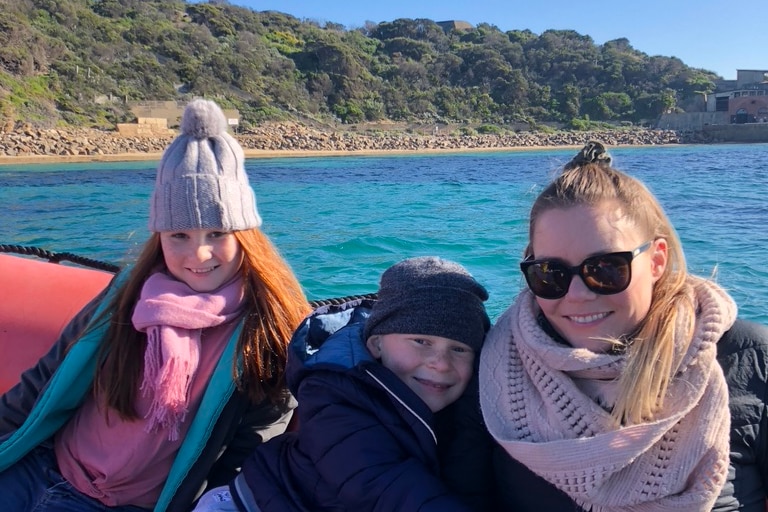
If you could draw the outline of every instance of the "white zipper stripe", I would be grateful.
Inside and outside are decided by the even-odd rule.
[[[421,422],[428,430],[432,436],[435,443],[437,446],[437,441],[436,436],[433,430],[428,423],[409,406],[395,393],[390,389],[378,378],[366,369],[366,373],[370,376],[376,381],[389,393],[399,402]]]

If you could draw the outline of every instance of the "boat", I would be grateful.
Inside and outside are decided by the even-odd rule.
[[[0,307],[0,368],[0,394],[4,393],[19,381],[21,373],[32,366],[49,350],[72,317],[107,286],[120,267],[112,264],[78,256],[71,253],[57,253],[34,247],[0,244],[0,287],[4,292]],[[309,301],[312,307],[316,308],[322,305],[335,304],[359,298],[375,298],[375,293]]]
[[[0,394],[5,392],[17,383],[22,372],[33,365],[48,351],[71,318],[94,297],[108,285],[117,268],[110,271],[105,266],[101,269],[93,266],[72,266],[59,264],[55,254],[31,251],[14,251],[39,257],[35,259],[11,253],[6,249],[0,256],[0,287],[4,292],[0,310],[0,350],[4,356],[0,360]]]

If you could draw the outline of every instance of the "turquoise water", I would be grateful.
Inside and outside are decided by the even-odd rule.
[[[380,273],[392,263],[409,256],[433,254],[461,262],[490,290],[489,310],[495,319],[524,284],[517,266],[525,243],[527,212],[537,192],[572,155],[573,150],[544,150],[538,151],[394,156],[250,159],[246,162],[266,230],[294,269],[311,300],[375,291]],[[613,149],[615,165],[643,179],[664,205],[683,242],[690,270],[700,275],[713,276],[737,299],[741,315],[768,325],[768,267],[765,254],[768,247],[768,209],[765,198],[768,188],[768,144],[685,146]],[[0,166],[0,243],[35,246],[57,252],[68,252],[116,263],[129,261],[147,236],[147,208],[157,162],[133,162],[10,166]]]

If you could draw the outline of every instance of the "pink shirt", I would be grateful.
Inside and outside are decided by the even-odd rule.
[[[89,394],[80,409],[55,436],[55,452],[62,476],[78,490],[108,506],[130,505],[151,508],[156,504],[178,450],[198,409],[210,377],[236,325],[236,321],[203,330],[199,365],[190,388],[189,411],[180,428],[178,441],[169,441],[168,429],[159,429],[152,433],[145,432],[146,421],[143,417],[149,409],[152,397],[142,397],[140,392],[136,408],[141,420],[125,422],[112,410],[108,411],[106,422],[104,411],[99,408],[93,396]]]

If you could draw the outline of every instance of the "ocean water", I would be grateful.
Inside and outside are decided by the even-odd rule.
[[[491,318],[496,318],[524,285],[518,266],[526,239],[528,210],[537,193],[573,154],[573,150],[554,150],[411,155],[249,159],[246,164],[266,231],[296,272],[310,300],[376,291],[380,272],[399,259],[419,255],[437,255],[463,263],[488,289]],[[736,298],[742,316],[768,325],[768,202],[768,144],[673,146],[612,149],[615,166],[641,178],[661,201],[683,242],[690,272],[714,278]],[[115,263],[130,262],[147,236],[147,210],[157,162],[133,162],[0,166],[0,243],[33,246],[56,252],[67,252]]]

